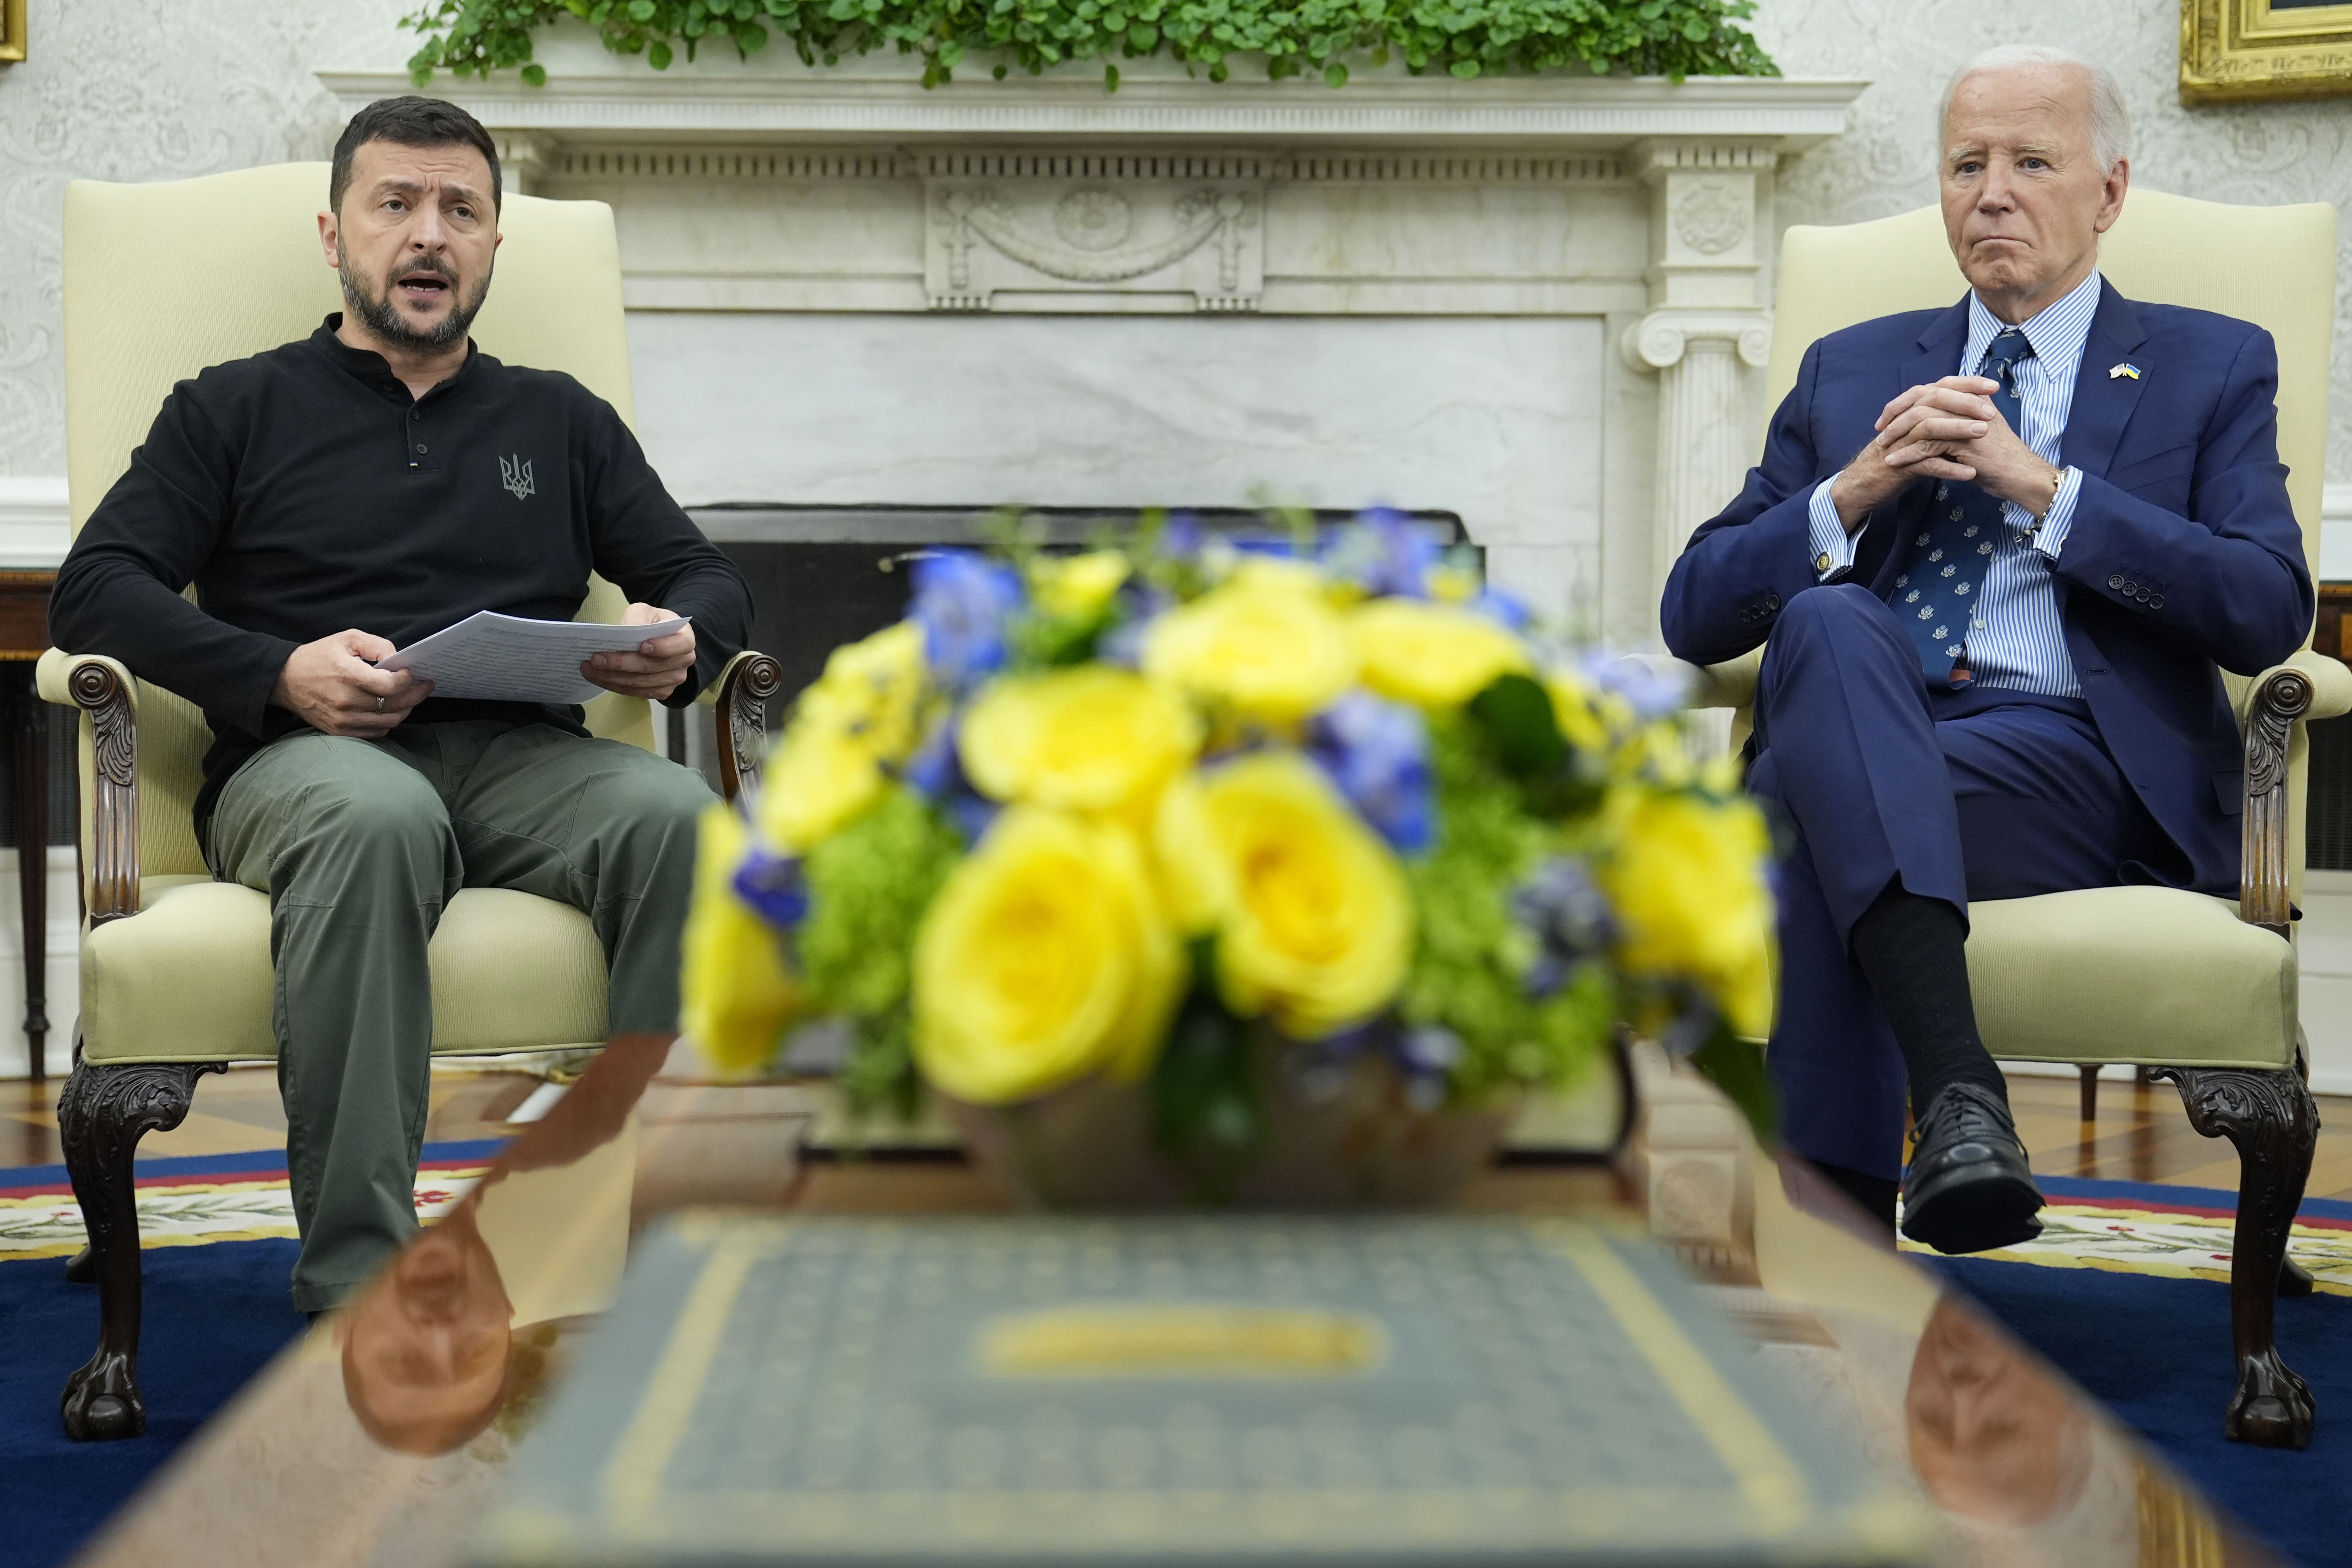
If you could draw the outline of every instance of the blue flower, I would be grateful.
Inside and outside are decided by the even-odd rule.
[[[1419,710],[1359,691],[1348,694],[1313,719],[1308,731],[1308,751],[1364,818],[1398,850],[1410,853],[1427,847],[1433,835],[1433,815],[1426,727]]]
[[[906,783],[934,802],[941,802],[960,791],[971,789],[961,768],[959,750],[960,724],[952,719],[936,725],[905,763],[900,773]]]
[[[1507,590],[1488,586],[1483,589],[1471,605],[1472,609],[1489,617],[1516,632],[1524,632],[1533,621],[1532,610],[1523,599]]]
[[[1327,545],[1324,560],[1335,575],[1358,583],[1373,595],[1421,598],[1428,597],[1427,576],[1442,557],[1439,545],[1428,531],[1415,526],[1401,510],[1378,505],[1358,514],[1353,526],[1335,531]]]
[[[1539,940],[1543,952],[1524,979],[1531,993],[1544,995],[1566,982],[1566,960],[1605,951],[1614,939],[1612,913],[1606,898],[1580,859],[1557,854],[1541,860],[1510,895],[1513,919]]]
[[[797,925],[808,912],[809,898],[800,858],[781,856],[754,842],[735,873],[732,889],[767,922],[782,931]]]
[[[1415,1109],[1425,1112],[1436,1110],[1445,1101],[1449,1074],[1466,1050],[1462,1037],[1451,1029],[1433,1025],[1407,1028],[1397,1040],[1396,1062],[1404,1079],[1407,1101]]]
[[[973,551],[948,550],[927,555],[914,563],[911,616],[923,627],[926,658],[936,677],[950,687],[966,686],[1001,667],[1004,658],[1004,623],[1024,602],[1019,575],[1010,567]]]
[[[1641,660],[1594,648],[1580,661],[1583,673],[1596,684],[1624,698],[1643,721],[1654,720],[1680,710],[1688,695],[1687,682],[1679,673],[1661,672]]]

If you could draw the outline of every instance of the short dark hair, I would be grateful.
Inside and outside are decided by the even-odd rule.
[[[330,208],[340,216],[340,204],[350,184],[353,154],[364,143],[381,141],[406,146],[426,148],[465,143],[480,152],[488,164],[493,210],[502,206],[502,175],[496,144],[488,131],[467,110],[445,100],[413,95],[376,100],[354,115],[344,130],[334,150],[331,176]]]

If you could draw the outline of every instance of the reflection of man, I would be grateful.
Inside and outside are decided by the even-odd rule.
[[[2004,1083],[1977,1033],[1964,956],[1968,901],[2150,881],[2234,897],[2239,877],[2240,742],[2218,668],[2251,673],[2288,655],[2311,624],[2314,595],[2275,451],[2275,352],[2259,328],[2204,312],[2128,302],[2098,275],[2097,239],[2120,214],[2128,184],[2128,123],[2105,70],[2053,50],[2006,47],[1963,66],[1946,95],[1940,184],[1948,236],[1971,291],[1954,306],[1868,321],[1812,344],[1741,497],[1693,536],[1664,592],[1664,637],[1677,656],[1713,664],[1769,640],[1758,689],[1751,789],[1783,806],[1798,835],[1780,889],[1784,985],[1769,1057],[1783,1092],[1789,1141],[1866,1206],[1892,1221],[1900,1173],[1905,1233],[1948,1252],[1981,1251],[2037,1234],[2040,1200],[2009,1112]],[[1906,1076],[1919,1141],[1906,1173],[1900,1154]]]
[[[677,945],[691,879],[693,821],[709,796],[696,774],[634,748],[589,738],[577,710],[433,698],[430,687],[370,662],[481,608],[560,620],[576,614],[593,570],[628,592],[632,625],[690,615],[691,629],[589,661],[583,674],[608,690],[685,704],[741,644],[751,611],[742,580],[668,497],[614,410],[567,376],[504,364],[475,351],[467,332],[490,283],[501,190],[496,147],[477,121],[451,105],[415,97],[377,102],[355,117],[339,142],[320,238],[350,306],[305,341],[206,371],[174,389],[128,471],[96,510],[60,572],[50,615],[59,646],[121,658],[137,674],[201,704],[215,732],[195,826],[215,874],[270,894],[278,1039],[293,1196],[303,1243],[292,1286],[296,1306],[313,1312],[337,1304],[415,1231],[411,1188],[425,1117],[432,1011],[425,947],[447,900],[466,884],[515,888],[573,904],[590,916],[608,958],[612,1031],[666,1031],[676,1024]]]
[[[476,1225],[476,1203],[471,1196],[437,1226],[414,1240],[354,1302],[338,1326],[347,1400],[363,1428],[379,1442],[400,1452],[426,1455],[449,1452],[486,1429],[503,1404],[509,1378],[512,1310],[495,1260]]]
[[[1922,1331],[1905,1401],[1911,1458],[1924,1487],[1941,1505],[1969,1519],[2011,1527],[2041,1523],[2074,1500],[2083,1489],[2091,1464],[2091,1422],[2081,1404],[1970,1310],[1948,1295],[1939,1300]]]

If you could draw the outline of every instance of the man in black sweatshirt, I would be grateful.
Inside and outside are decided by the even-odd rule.
[[[568,620],[599,572],[629,595],[631,625],[691,616],[689,628],[582,667],[605,689],[685,705],[747,638],[751,601],[742,578],[667,495],[615,411],[567,375],[506,365],[478,352],[467,333],[490,283],[501,187],[495,143],[471,115],[436,100],[384,100],[356,115],[338,143],[321,240],[349,306],[308,338],[177,384],[126,472],[94,512],[59,572],[50,616],[58,647],[107,655],[202,707],[215,734],[194,816],[213,872],[272,898],[278,1038],[292,1193],[303,1245],[292,1279],[295,1305],[312,1313],[339,1304],[415,1231],[412,1188],[425,1120],[432,1012],[425,947],[446,900],[463,885],[514,888],[572,903],[590,916],[608,958],[611,1032],[672,1030],[696,818],[711,797],[697,774],[632,747],[590,738],[577,708],[436,699],[428,684],[373,662],[478,610]]]

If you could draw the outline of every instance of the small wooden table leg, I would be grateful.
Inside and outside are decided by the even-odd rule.
[[[46,1038],[49,1026],[46,1012],[46,909],[47,825],[47,731],[46,711],[35,687],[34,666],[14,661],[8,666],[14,722],[11,726],[16,783],[16,828],[25,970],[25,1021],[30,1080],[46,1081]]]
[[[2097,1085],[2101,1068],[2097,1066],[2078,1066],[2080,1075],[2080,1120],[2086,1123],[2095,1122],[2097,1114]]]

